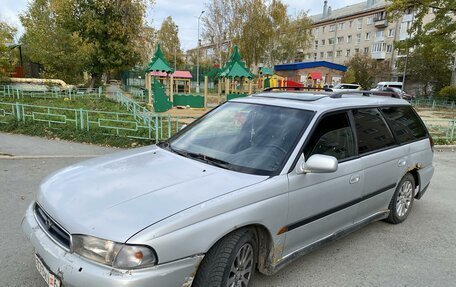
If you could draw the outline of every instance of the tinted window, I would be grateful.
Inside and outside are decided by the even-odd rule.
[[[359,110],[354,110],[353,112],[356,126],[356,130],[358,143],[358,150],[359,154],[362,154],[381,149],[396,144],[393,137],[378,109],[361,109]]]
[[[346,113],[337,114],[326,116],[318,123],[304,151],[306,159],[307,158],[314,154],[322,154],[336,157],[339,161],[354,156],[355,154],[353,135],[350,125],[348,117]]]
[[[418,117],[413,111],[411,107],[405,106],[399,107],[390,107],[381,109],[385,116],[391,127],[393,132],[400,143],[404,143],[418,139],[426,138],[427,134],[426,129]]]

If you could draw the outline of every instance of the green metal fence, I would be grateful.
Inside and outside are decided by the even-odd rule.
[[[126,103],[129,107],[129,112],[122,113],[80,109],[64,108],[23,104],[18,102],[12,103],[0,102],[0,124],[8,124],[15,121],[27,126],[39,123],[44,123],[49,129],[65,129],[70,128],[90,132],[96,132],[108,135],[139,139],[152,140],[156,142],[169,138],[174,134],[184,125],[191,123],[196,118],[192,117],[177,117],[169,115],[165,115],[151,114],[131,103]]]
[[[435,109],[439,108],[448,109],[453,109],[456,107],[454,101],[442,100],[438,100],[431,98],[418,98],[413,100],[412,100],[411,104],[415,107],[422,108],[426,108]]]
[[[42,98],[46,99],[59,98],[66,98],[73,99],[79,97],[100,98],[103,94],[103,87],[93,88],[82,88],[70,87],[66,89],[62,89],[59,87],[51,87],[48,89],[44,89],[36,90],[17,86],[7,85],[0,85],[0,97],[7,97],[17,99],[21,99],[29,97],[34,98]]]

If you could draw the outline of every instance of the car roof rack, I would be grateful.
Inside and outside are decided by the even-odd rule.
[[[334,98],[342,98],[343,95],[359,95],[368,97],[373,96],[383,96],[401,99],[403,98],[395,92],[372,91],[369,91],[362,90],[358,91],[335,92],[329,97]]]
[[[332,92],[332,89],[328,88],[307,87],[299,86],[288,86],[284,87],[277,86],[273,87],[269,87],[262,90],[262,92],[269,92],[277,90],[284,90],[303,91],[319,91]]]

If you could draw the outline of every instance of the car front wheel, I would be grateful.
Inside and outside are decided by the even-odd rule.
[[[258,246],[255,232],[251,229],[245,228],[230,233],[214,245],[207,253],[202,261],[193,283],[192,287],[248,287],[256,267],[257,256],[258,252],[257,250]]]

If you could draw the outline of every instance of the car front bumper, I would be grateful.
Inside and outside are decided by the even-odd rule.
[[[46,233],[39,226],[33,214],[33,202],[27,210],[25,216],[22,221],[22,230],[29,240],[35,249],[36,254],[41,258],[50,270],[62,280],[63,286],[67,287],[78,286],[116,286],[139,287],[162,287],[191,286],[194,275],[204,255],[193,256],[145,269],[128,271],[115,269],[88,261],[76,254],[68,252],[52,241]],[[33,260],[32,253],[30,260]]]

